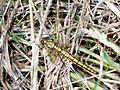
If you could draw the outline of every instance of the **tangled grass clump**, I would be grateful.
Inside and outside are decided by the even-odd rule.
[[[1,0],[0,3],[0,90],[30,90],[28,89],[35,90],[55,90],[72,90],[76,89],[85,90],[91,89],[98,90],[120,90],[120,74],[119,76],[120,70],[120,10],[119,12],[120,4],[119,0],[113,1],[115,0],[101,0],[103,1],[97,0]],[[82,67],[78,67],[71,62],[64,54],[59,51],[55,50],[55,48],[51,49],[45,44],[41,41],[47,40],[45,39],[54,41],[55,46],[60,48],[64,51],[70,53],[69,55],[73,56],[88,66],[93,69],[98,73],[97,75],[93,74],[89,74],[81,69]]]

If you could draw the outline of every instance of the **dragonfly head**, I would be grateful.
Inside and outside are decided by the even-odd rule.
[[[50,40],[44,40],[44,45],[45,43],[48,47],[49,48],[54,48],[54,43]]]

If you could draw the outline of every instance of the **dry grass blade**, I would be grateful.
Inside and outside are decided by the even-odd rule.
[[[119,9],[117,9],[113,3],[114,2],[112,2],[109,0],[104,0],[104,1],[111,10],[120,18],[120,13]]]

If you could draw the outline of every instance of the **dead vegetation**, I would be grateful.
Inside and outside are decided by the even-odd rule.
[[[0,90],[61,90],[120,90],[120,0],[1,0],[0,3]],[[55,44],[57,46],[68,52],[75,57],[86,64],[90,67],[97,71],[97,75],[92,74],[92,75],[89,74],[70,62],[68,58],[67,58],[59,52],[53,49],[48,48],[47,46],[41,42],[47,39],[48,40],[52,40]]]

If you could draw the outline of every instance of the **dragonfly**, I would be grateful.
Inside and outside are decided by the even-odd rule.
[[[48,45],[46,46],[50,49],[53,49],[60,53],[67,58],[69,58],[67,59],[71,61],[71,62],[79,67],[84,71],[90,74],[97,74],[97,71],[96,71],[81,61],[78,61],[80,60],[75,57],[71,55],[71,54],[57,46],[55,44],[52,40],[45,40],[42,42],[46,45]]]

